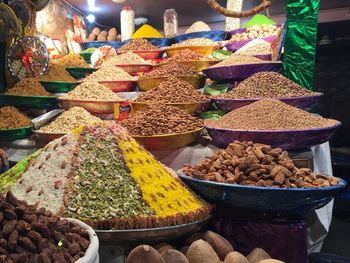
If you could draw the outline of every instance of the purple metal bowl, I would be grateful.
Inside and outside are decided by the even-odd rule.
[[[233,42],[227,44],[224,46],[228,49],[226,50],[235,51],[236,51],[251,41],[255,39],[247,39],[249,40],[245,40]],[[257,38],[256,39],[259,39],[267,41],[271,43],[276,39],[276,36],[267,36],[269,37]]]
[[[227,66],[217,67],[213,67],[203,70],[203,71],[210,79],[214,80],[237,79],[244,79],[250,77],[256,73],[264,71],[268,71],[279,72],[282,68],[282,62],[265,62],[263,63],[247,64]]]
[[[300,130],[248,130],[222,129],[205,126],[214,144],[220,147],[226,147],[235,140],[242,141],[252,141],[256,143],[261,143],[270,145],[273,147],[280,147],[285,150],[303,149],[329,141],[337,129],[342,125],[338,121],[337,124],[331,127]]]
[[[323,93],[317,93],[316,95],[308,96],[303,96],[284,98],[275,98],[277,99],[284,102],[289,105],[305,110],[309,110],[316,106],[321,96],[323,96]],[[224,111],[227,112],[243,107],[262,99],[263,98],[242,99],[220,98],[211,98],[212,102],[215,103],[218,108],[219,109]]]

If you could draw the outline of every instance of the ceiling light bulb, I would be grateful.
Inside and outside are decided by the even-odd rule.
[[[126,1],[124,0],[112,0],[112,2],[117,3],[124,3]]]
[[[89,23],[93,23],[95,20],[95,16],[92,14],[88,14],[90,15],[86,16],[86,20],[87,19]]]

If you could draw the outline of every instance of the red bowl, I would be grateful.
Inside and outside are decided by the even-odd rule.
[[[129,92],[134,90],[136,86],[137,82],[133,80],[127,80],[125,81],[100,81],[98,82],[111,90],[111,91],[116,92]]]

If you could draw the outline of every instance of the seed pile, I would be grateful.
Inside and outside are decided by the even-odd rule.
[[[60,133],[64,134],[69,132],[83,125],[87,125],[101,122],[101,119],[94,116],[84,109],[80,107],[74,107],[64,112],[53,121],[47,125],[44,126],[39,129],[40,132],[51,133]]]
[[[11,192],[8,192],[5,198],[0,195],[0,238],[0,262],[75,262],[80,258],[84,256],[86,251],[90,244],[88,233],[79,226],[65,219],[61,219],[44,208],[37,209],[35,206],[29,205],[24,201],[17,200]]]
[[[126,44],[117,50],[122,52],[127,51],[156,51],[160,50],[159,48],[155,46],[145,39],[140,38],[136,38],[131,40]]]
[[[179,103],[200,102],[204,102],[209,101],[207,97],[193,87],[192,85],[185,81],[178,79],[174,77],[170,77],[170,78],[162,82],[156,87],[152,89],[147,91],[138,97],[134,102],[144,102],[171,103]]]
[[[118,96],[109,89],[104,86],[96,81],[86,81],[81,84],[75,88],[67,94],[61,97],[63,99],[69,99],[90,100],[88,101],[94,100],[98,101],[99,100],[113,101],[117,101],[121,100]]]
[[[195,46],[215,46],[215,42],[209,39],[205,38],[192,38],[179,43],[173,44],[169,47],[174,48],[178,47]]]
[[[41,81],[54,81],[69,82],[74,83],[77,81],[64,69],[66,68],[61,65],[57,64],[54,64],[50,65],[50,66],[47,74],[39,76],[38,79]]]
[[[252,56],[238,55],[233,54],[231,56],[224,60],[219,63],[212,66],[209,68],[213,68],[227,66],[241,65],[246,64],[252,64],[263,63],[267,61],[262,60]]]
[[[193,61],[204,60],[206,57],[193,51],[189,49],[184,49],[177,53],[172,57],[168,58],[166,62],[168,63],[171,62],[178,62],[189,61]]]
[[[143,77],[146,78],[156,78],[163,77],[180,76],[184,76],[195,75],[196,73],[195,68],[187,65],[180,64],[175,62],[173,63],[167,63],[151,71],[144,74]]]
[[[320,174],[313,174],[311,170],[306,168],[298,169],[288,155],[288,153],[280,148],[272,148],[271,146],[262,144],[255,144],[252,142],[243,142],[235,141],[224,150],[217,151],[211,158],[203,160],[192,167],[188,164],[184,166],[183,170],[185,175],[198,179],[218,182],[223,183],[282,188],[311,188],[335,186],[338,182],[337,178],[327,176]]]
[[[126,72],[120,68],[113,66],[103,65],[102,67],[88,76],[86,78],[87,81],[122,81],[133,80],[135,79]]]
[[[264,40],[258,39],[256,39],[249,42],[245,45],[239,49],[234,53],[237,55],[251,55],[266,54],[270,54],[272,53],[271,44],[268,42]]]
[[[15,107],[11,106],[7,106],[0,108],[0,129],[8,129],[19,128],[23,127],[32,126],[31,120],[24,114],[17,110]]]
[[[105,65],[113,66],[118,65],[138,64],[151,64],[138,55],[130,51],[129,52],[123,53],[119,55],[109,58],[105,63]]]
[[[219,128],[233,129],[254,130],[294,130],[318,128],[330,127],[336,124],[336,120],[330,119],[326,119],[322,117],[314,115],[305,111],[286,104],[278,100],[263,99],[238,109],[232,111],[222,117],[216,121],[208,121],[208,126]]]
[[[186,30],[185,34],[197,32],[210,31],[212,30],[210,29],[209,25],[202,21],[197,21],[195,22]]]
[[[36,78],[27,78],[21,80],[14,85],[15,86],[6,91],[5,95],[24,96],[49,96],[53,95],[45,90],[45,89]]]
[[[89,67],[89,64],[78,54],[69,54],[57,59],[56,64],[58,64],[65,68],[70,67],[81,67],[86,68],[84,67]]]
[[[236,88],[229,92],[218,95],[217,97],[224,98],[244,99],[247,98],[284,98],[300,96],[308,96],[312,95],[316,93],[306,89],[290,80],[282,75],[278,73],[272,72],[259,72],[239,83],[239,84]]]
[[[163,105],[150,105],[147,109],[140,111],[136,111],[136,113],[132,116],[122,122],[122,126],[126,128],[131,135],[151,136],[154,135],[166,134],[179,133],[191,131],[199,129],[203,127],[203,121],[197,118],[192,116],[186,112],[182,110],[175,107]]]

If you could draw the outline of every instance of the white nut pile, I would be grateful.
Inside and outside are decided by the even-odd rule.
[[[230,42],[235,42],[245,40],[253,39],[271,36],[276,36],[278,33],[279,27],[275,25],[255,25],[246,29],[246,32],[240,33],[235,34],[231,37]]]
[[[267,41],[260,39],[254,39],[236,51],[235,54],[240,55],[252,55],[267,54],[271,54],[272,52],[271,48],[271,44]]]

